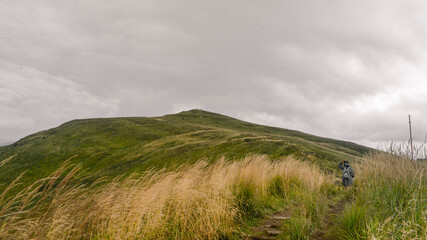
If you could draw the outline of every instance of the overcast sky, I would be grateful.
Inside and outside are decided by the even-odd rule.
[[[219,113],[256,123],[298,130],[317,135],[351,141],[375,147],[380,141],[408,141],[408,114],[412,114],[415,140],[425,139],[427,127],[427,0],[332,0],[324,1],[306,0],[290,1],[282,0],[260,1],[238,0],[191,1],[131,0],[124,1],[108,0],[27,0],[0,0],[0,144],[13,142],[31,133],[57,126],[64,122],[78,118],[129,116],[157,116],[197,108]]]

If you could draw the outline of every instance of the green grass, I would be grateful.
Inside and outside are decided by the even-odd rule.
[[[347,205],[342,215],[337,219],[336,224],[335,235],[345,239],[353,240],[364,239],[427,239],[427,208],[426,195],[427,193],[426,162],[416,162],[409,159],[389,154],[382,154],[376,154],[365,157],[356,167],[356,172],[360,175],[356,178],[355,185],[352,190],[352,203]]]
[[[302,217],[296,218],[298,217],[293,217],[285,222],[284,229],[284,233],[286,233],[279,237],[285,240],[302,240],[309,239],[310,236],[312,231],[312,227],[311,222],[306,218]]]
[[[329,203],[332,203],[334,198],[338,196],[337,188],[338,187],[331,183],[322,185],[322,186],[319,192],[312,192],[300,187],[293,187],[294,190],[291,195],[287,196],[292,202],[290,208],[292,211],[290,218],[284,221],[282,228],[282,234],[279,239],[288,240],[298,240],[311,239],[311,237],[315,232],[317,230],[321,228],[323,223],[322,220],[327,212],[327,207]]]
[[[339,236],[343,239],[349,239],[360,240],[367,239],[366,226],[366,222],[368,217],[367,208],[359,204],[353,203],[347,205],[342,215],[339,216],[338,221],[338,229],[335,235]]]
[[[72,120],[58,127],[30,135],[9,146],[0,147],[0,161],[14,155],[14,158],[0,167],[0,182],[4,183],[0,190],[13,181],[20,173],[27,171],[22,180],[22,187],[26,186],[36,180],[47,176],[60,166],[64,160],[74,156],[71,163],[82,163],[82,167],[91,178],[86,181],[92,181],[101,177],[111,178],[125,174],[143,171],[152,168],[170,167],[184,163],[193,163],[202,158],[211,159],[217,159],[223,156],[232,159],[240,159],[249,154],[266,154],[272,159],[282,158],[291,155],[298,159],[315,163],[330,172],[336,171],[336,163],[343,159],[351,160],[372,150],[372,149],[348,142],[319,137],[296,131],[253,124],[221,115],[200,110],[192,110],[177,114],[148,118],[141,117],[123,118]]]

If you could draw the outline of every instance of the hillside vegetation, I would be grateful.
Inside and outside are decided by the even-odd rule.
[[[81,165],[72,166],[68,161],[48,178],[41,179],[12,197],[6,198],[7,192],[19,183],[19,179],[7,187],[6,192],[0,193],[0,239],[279,239],[334,239],[338,240],[385,239],[427,239],[427,211],[425,197],[427,192],[426,163],[413,162],[406,158],[381,153],[364,157],[355,167],[360,177],[356,177],[354,186],[347,190],[335,183],[338,179],[311,164],[290,158],[273,161],[266,156],[249,156],[241,160],[233,161],[222,158],[212,164],[205,161],[199,161],[190,165],[184,164],[172,171],[149,171],[102,184],[85,185],[80,179]],[[280,233],[276,238],[265,236],[253,237],[253,225],[257,225],[265,216],[277,211],[286,212],[286,217],[282,219]],[[344,203],[344,210],[327,215],[338,204]]]
[[[251,156],[239,161],[229,161],[223,158],[210,165],[203,160],[191,165],[182,165],[174,171],[148,171],[140,175],[131,176],[119,182],[114,181],[95,188],[85,186],[80,182],[69,183],[78,178],[79,166],[72,168],[66,164],[55,172],[50,178],[38,181],[10,200],[0,199],[0,239],[238,239],[243,237],[248,221],[262,217],[269,211],[286,207],[298,208],[298,214],[304,214],[306,223],[314,226],[322,211],[322,205],[327,199],[327,193],[335,189],[332,178],[323,174],[319,169],[306,163],[288,158],[280,161],[272,162],[265,156]]]
[[[249,154],[263,154],[273,159],[289,156],[314,163],[330,171],[336,171],[336,163],[344,159],[351,160],[368,152],[373,149],[348,142],[319,137],[291,130],[269,127],[250,123],[213,113],[200,110],[192,110],[177,114],[148,118],[139,117],[127,118],[73,120],[58,127],[28,136],[9,146],[0,147],[0,160],[11,159],[0,166],[0,182],[6,185],[0,186],[0,190],[10,183],[23,172],[27,171],[21,180],[23,186],[27,186],[36,180],[47,176],[57,169],[67,159],[72,158],[70,163],[81,163],[86,175],[92,176],[86,181],[92,181],[104,176],[111,178],[134,172],[140,172],[154,167],[158,169],[186,163],[193,163],[202,158],[212,161],[223,156],[230,159],[240,159]]]
[[[313,136],[296,131],[262,126],[199,110],[194,110],[155,118],[124,118],[77,120],[27,137],[12,145],[0,148],[1,187],[0,192],[0,239],[215,239],[280,239],[284,240],[319,239],[341,240],[384,239],[414,239],[425,240],[427,236],[427,215],[426,196],[427,192],[426,163],[413,161],[404,156],[375,151],[356,144]],[[336,163],[344,159],[351,161],[356,173],[353,186],[347,189],[341,186]]]
[[[365,157],[355,165],[356,170],[359,174],[351,191],[350,199],[343,212],[336,220],[337,229],[334,229],[335,235],[341,239],[417,239],[422,240],[427,239],[427,180],[426,173],[427,161],[420,162],[411,160],[408,158],[390,154],[373,154]]]

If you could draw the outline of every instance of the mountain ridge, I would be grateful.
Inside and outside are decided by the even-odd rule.
[[[184,163],[193,163],[198,160],[204,158],[214,161],[222,156],[232,159],[240,159],[247,155],[256,154],[268,155],[272,159],[277,159],[292,155],[297,158],[317,164],[328,171],[335,171],[336,163],[342,159],[353,160],[373,150],[354,143],[311,135],[299,131],[255,124],[212,112],[195,109],[158,117],[133,117],[78,119],[64,123],[57,127],[29,135],[10,145],[0,147],[0,161],[14,155],[16,156],[1,168],[0,182],[10,183],[21,173],[28,170],[24,177],[24,185],[50,174],[64,161],[73,156],[72,163],[81,163],[87,174],[96,178],[105,176],[110,177],[142,171],[152,168],[160,168],[178,165]]]

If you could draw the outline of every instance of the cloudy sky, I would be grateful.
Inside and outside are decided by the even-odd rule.
[[[298,130],[317,135],[352,141],[375,147],[380,141],[408,141],[408,114],[412,114],[415,139],[422,140],[427,132],[427,1],[421,0],[332,0],[322,1],[308,0],[288,1],[284,0],[258,1],[241,0],[189,1],[129,0],[125,1],[107,0],[0,0],[0,143],[11,143],[31,133],[57,126],[63,122],[78,118],[129,116],[156,116],[197,108],[220,113],[252,122]]]

